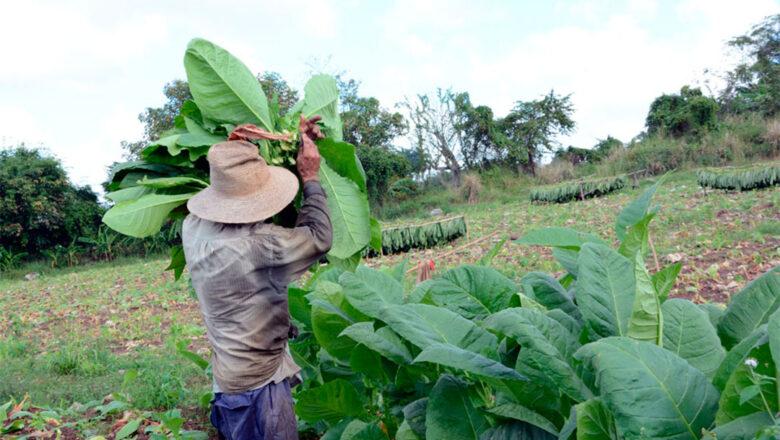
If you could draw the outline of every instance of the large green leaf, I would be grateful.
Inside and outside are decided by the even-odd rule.
[[[505,403],[488,410],[489,413],[506,418],[522,421],[538,427],[552,434],[557,435],[559,434],[557,427],[548,419],[534,411],[519,404],[509,402],[511,403]]]
[[[533,230],[519,240],[518,243],[528,245],[532,245],[558,247],[574,250],[579,250],[584,243],[588,242],[606,244],[602,239],[592,234],[579,232],[569,228],[561,227],[551,227],[548,228]]]
[[[682,262],[678,262],[669,265],[652,275],[652,279],[653,285],[659,297],[659,301],[663,303],[667,298],[682,267]]]
[[[387,323],[391,328],[403,338],[422,349],[434,344],[443,343],[450,344],[477,353],[485,353],[485,351],[495,351],[498,346],[497,338],[472,322],[449,310],[431,305],[421,304],[407,304],[386,307],[380,313],[380,319]]]
[[[757,366],[753,368],[744,362],[737,366],[729,378],[721,394],[718,410],[715,419],[716,425],[722,425],[744,416],[757,412],[763,412],[767,411],[765,404],[769,405],[769,409],[773,414],[779,412],[778,391],[774,381],[762,383],[760,387],[760,391],[743,398],[743,392],[746,392],[746,388],[751,387],[756,383],[756,376],[763,375],[777,380],[777,371],[771,356],[769,344],[764,343],[752,349],[748,357],[756,361]]]
[[[342,287],[338,284],[323,280],[319,280],[315,287],[313,299],[311,303],[312,309],[312,326],[315,337],[320,345],[334,357],[344,361],[349,359],[351,350],[357,345],[354,340],[341,334],[347,327],[358,321],[363,320],[361,315],[348,304],[344,298]]]
[[[316,141],[320,154],[327,162],[338,174],[355,182],[364,193],[367,191],[365,173],[359,160],[356,155],[355,147],[348,143],[335,141],[331,138],[325,138]]]
[[[578,263],[579,255],[579,251],[560,247],[554,247],[552,250],[553,255],[556,259],[567,271],[572,278],[576,278],[579,273]]]
[[[711,303],[701,303],[696,306],[706,313],[711,325],[717,330],[718,325],[722,317],[725,312],[725,306],[723,305]]]
[[[413,431],[419,436],[423,438],[425,437],[425,419],[427,410],[428,398],[424,396],[424,398],[419,399],[412,402],[403,407],[403,414],[405,420]]]
[[[326,161],[322,161],[319,173],[319,179],[327,195],[327,200],[333,231],[333,243],[329,254],[337,258],[345,259],[360,251],[369,244],[371,237],[370,215],[368,202],[366,197],[354,182],[338,174],[328,165]]]
[[[628,325],[634,303],[636,286],[634,275],[634,265],[631,261],[605,245],[590,243],[585,243],[580,251],[579,260],[579,277],[577,281],[577,301],[586,324],[597,337],[624,336],[628,334]]]
[[[117,204],[105,213],[102,220],[106,225],[123,234],[140,238],[146,237],[159,231],[165,219],[172,210],[183,204],[196,193],[195,192],[175,195],[147,194],[137,199],[125,201]]]
[[[137,185],[155,189],[165,189],[186,186],[191,186],[197,188],[204,188],[208,186],[208,183],[200,179],[186,176],[180,176],[176,177],[168,177],[149,179],[146,178],[139,181]]]
[[[303,420],[313,422],[324,421],[333,424],[349,416],[359,416],[363,414],[363,405],[353,385],[342,379],[336,379],[321,386],[304,390],[298,393],[295,408],[296,415]]]
[[[290,312],[290,316],[299,322],[305,325],[310,330],[312,326],[311,315],[311,306],[305,296],[311,292],[301,288],[293,284],[293,285],[288,286],[288,304]]]
[[[403,286],[391,276],[379,270],[360,265],[354,273],[345,272],[340,275],[339,282],[343,288],[345,296],[352,306],[366,315],[375,318],[379,318],[379,310],[388,305],[401,304],[404,299]]]
[[[495,313],[484,321],[484,327],[513,339],[522,347],[517,358],[517,370],[538,383],[548,384],[576,400],[581,401],[591,397],[591,393],[579,378],[569,362],[579,345],[572,334],[558,322],[537,311],[521,308],[514,308]]]
[[[608,408],[604,404],[601,398],[596,397],[576,405],[577,435],[577,440],[619,440],[614,419]]]
[[[656,345],[621,337],[610,337],[583,346],[574,356],[596,372],[601,397],[614,416],[620,434],[625,438],[661,438],[673,440],[684,439],[699,440],[702,428],[711,426],[718,403],[718,392],[709,382],[703,373],[675,354]]]
[[[227,51],[208,41],[196,38],[189,43],[184,59],[190,90],[197,104],[205,117],[221,122],[227,122],[235,125],[246,124],[259,125],[269,131],[273,131],[267,100],[257,79],[243,63]]]
[[[110,192],[106,194],[106,198],[112,201],[117,204],[123,202],[140,198],[141,197],[146,194],[153,193],[152,189],[147,187],[141,186],[134,186],[132,187],[126,188]]]
[[[648,210],[653,197],[658,187],[667,175],[665,173],[656,183],[646,190],[635,200],[621,211],[616,221],[615,226],[616,235],[621,242],[626,238],[628,228],[640,221],[648,215]]]
[[[516,371],[504,365],[497,361],[473,352],[462,349],[454,345],[441,343],[428,345],[414,360],[415,363],[424,362],[428,362],[433,363],[479,375],[496,379],[517,380],[528,380]]]
[[[412,362],[412,356],[408,349],[397,335],[389,327],[382,327],[378,331],[374,331],[372,322],[359,322],[351,325],[342,331],[340,335],[347,336],[357,342],[364,345],[398,364],[407,364]]]
[[[718,332],[725,347],[730,348],[750,334],[761,325],[767,322],[769,318],[780,305],[780,266],[777,266],[752,281],[743,289],[732,297],[725,313],[719,323]]]
[[[663,315],[663,347],[673,352],[687,361],[693,366],[703,372],[711,380],[725,356],[725,351],[722,347],[715,330],[710,323],[707,314],[690,301],[679,299],[672,299],[665,302],[661,308]]]
[[[579,310],[574,303],[570,295],[558,280],[544,273],[538,272],[528,272],[520,281],[524,294],[545,306],[548,310],[559,309],[563,311],[579,322],[583,319]]]
[[[638,222],[630,227],[627,235],[618,248],[618,252],[622,255],[631,260],[633,260],[636,254],[639,253],[643,255],[645,254],[648,246],[649,226],[650,221],[654,218],[655,214],[654,213],[646,216]]]
[[[719,426],[711,431],[717,437],[702,437],[705,438],[717,438],[717,440],[752,440],[756,438],[757,431],[762,427],[771,425],[775,420],[767,413],[763,411],[746,415]]]
[[[637,252],[634,256],[634,271],[636,286],[636,292],[628,327],[628,336],[635,339],[660,345],[663,343],[663,316],[661,312],[659,299],[654,287],[650,276],[645,266],[641,252]]]
[[[780,398],[780,311],[776,311],[770,318],[768,325],[769,340],[769,344],[771,352],[771,356],[776,368],[775,374],[778,398]],[[778,402],[778,406],[780,406],[780,402]]]
[[[752,350],[759,345],[766,343],[768,340],[768,332],[767,325],[762,325],[732,348],[728,352],[718,368],[712,380],[714,386],[718,389],[722,391],[735,369],[741,365],[750,352]]]
[[[515,283],[490,267],[482,266],[464,265],[449,270],[440,277],[425,284],[426,294],[436,303],[452,310],[467,318],[483,317],[519,303],[516,294],[520,290]]]
[[[444,374],[440,376],[430,393],[427,406],[425,423],[426,427],[425,440],[478,440],[480,436],[489,426],[487,418],[476,409],[470,400],[467,388],[467,384],[452,376]]]
[[[532,424],[516,420],[507,420],[484,431],[479,440],[555,440],[556,436]]]
[[[342,126],[338,108],[338,88],[334,79],[329,75],[320,74],[322,75],[316,75],[309,79],[304,88],[305,95],[300,110],[304,115],[308,119],[314,116],[322,116],[322,122],[325,127],[324,131],[327,136],[339,141],[342,139]]]
[[[416,434],[411,428],[405,419],[399,427],[396,433],[395,440],[421,440],[421,437]]]

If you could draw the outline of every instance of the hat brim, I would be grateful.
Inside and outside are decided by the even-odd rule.
[[[201,218],[215,222],[232,224],[257,222],[267,219],[278,213],[288,205],[295,197],[299,189],[299,183],[297,177],[290,171],[282,167],[268,166],[269,178],[266,185],[261,186],[253,193],[239,197],[228,196],[215,190],[210,186],[189,199],[187,206],[188,210]]]

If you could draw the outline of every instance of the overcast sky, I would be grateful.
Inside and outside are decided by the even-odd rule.
[[[780,13],[780,0],[629,0],[515,1],[435,0],[358,1],[354,0],[246,1],[11,1],[1,0],[0,11],[0,146],[28,145],[44,146],[63,161],[72,181],[97,187],[106,177],[105,166],[123,157],[120,142],[140,139],[144,130],[136,116],[147,107],[164,104],[163,85],[174,78],[185,78],[182,59],[188,41],[195,36],[209,39],[237,55],[254,72],[277,71],[298,89],[303,87],[313,59],[362,82],[361,95],[376,96],[387,108],[407,96],[434,91],[438,87],[469,92],[474,105],[490,105],[498,117],[505,115],[516,101],[536,99],[553,89],[560,94],[572,94],[578,131],[560,142],[588,148],[609,134],[626,142],[641,131],[651,99],[661,94],[677,92],[682,85],[702,82],[704,68],[725,68],[734,60],[727,57],[724,42],[771,14]]]

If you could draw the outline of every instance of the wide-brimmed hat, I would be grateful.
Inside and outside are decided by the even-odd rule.
[[[241,140],[233,140],[216,144],[210,148],[207,158],[210,166],[210,186],[193,196],[186,205],[189,211],[204,219],[221,223],[251,223],[264,220],[278,213],[293,200],[299,189],[298,179],[293,173],[284,168],[268,165],[263,158],[259,156],[257,147],[252,143]]]

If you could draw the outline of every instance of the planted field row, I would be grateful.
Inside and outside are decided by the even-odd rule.
[[[563,203],[588,198],[600,197],[621,189],[625,187],[627,183],[625,177],[619,177],[607,179],[567,183],[554,186],[535,188],[531,190],[530,195],[531,201]]]
[[[745,169],[713,169],[701,170],[697,172],[697,178],[699,185],[716,189],[735,190],[743,191],[768,187],[780,184],[780,165],[775,165]]]
[[[382,253],[386,255],[407,252],[413,249],[425,249],[450,242],[466,235],[467,231],[467,225],[464,215],[424,224],[389,228],[382,231]],[[379,255],[374,249],[369,248],[366,255],[370,257]]]

